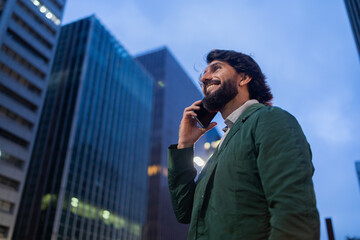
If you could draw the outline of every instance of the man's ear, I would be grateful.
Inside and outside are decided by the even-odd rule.
[[[243,75],[245,76],[242,76],[242,78],[239,83],[239,86],[243,86],[248,84],[252,79],[252,78],[247,75]]]

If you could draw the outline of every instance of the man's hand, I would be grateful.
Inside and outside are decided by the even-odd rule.
[[[194,110],[199,110],[200,108],[201,100],[198,100],[184,110],[183,117],[180,124],[179,133],[179,137],[178,144],[177,148],[180,149],[190,147],[192,147],[200,137],[208,131],[210,130],[218,124],[215,122],[211,122],[207,128],[203,128],[199,127],[195,118],[197,116]]]

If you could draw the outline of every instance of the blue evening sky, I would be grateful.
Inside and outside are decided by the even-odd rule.
[[[151,0],[124,0],[120,1],[110,0],[103,1],[93,0],[67,0],[63,21],[65,24],[94,13],[105,26],[124,46],[133,55],[166,45],[193,80],[197,83],[199,74],[206,66],[204,58],[212,48],[231,49],[249,54],[257,61],[266,75],[274,96],[274,105],[282,107],[294,115],[300,123],[312,147],[315,170],[314,180],[321,220],[321,240],[327,239],[325,220],[326,216],[332,218],[336,239],[343,239],[347,236],[360,236],[360,191],[355,169],[355,160],[360,160],[360,108],[358,103],[360,87],[360,62],[343,0],[277,0],[271,1],[255,0],[175,0],[169,1]],[[222,119],[218,116],[217,123],[222,126]]]

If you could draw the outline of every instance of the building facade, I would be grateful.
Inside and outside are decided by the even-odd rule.
[[[0,0],[0,239],[11,239],[14,225],[28,167],[42,108],[54,54],[64,8],[66,0]]]
[[[167,181],[167,149],[170,144],[177,143],[180,122],[183,114],[184,108],[191,105],[194,101],[202,98],[202,95],[192,81],[166,47],[139,55],[136,59],[151,73],[155,80],[152,119],[151,147],[150,160],[148,171],[149,178],[148,197],[148,205],[147,222],[144,235],[146,240],[181,240],[186,239],[188,230],[188,225],[178,223],[173,212]],[[201,138],[195,145],[195,154],[200,161],[206,160],[213,151],[220,138],[219,134],[216,129],[212,129]],[[202,167],[195,164],[195,166],[199,171]]]
[[[348,14],[351,25],[355,40],[359,56],[360,59],[360,0],[344,0]]]
[[[14,233],[14,240],[63,239],[93,240],[112,239],[140,239],[146,216],[147,168],[148,161],[153,88],[153,81],[150,75],[134,61],[124,48],[102,25],[94,15],[62,27],[49,83],[38,133],[37,135]]]

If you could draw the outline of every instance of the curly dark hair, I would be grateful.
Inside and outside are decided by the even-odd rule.
[[[251,80],[248,84],[248,88],[250,99],[257,99],[261,103],[268,105],[272,105],[271,101],[273,98],[270,88],[266,82],[265,77],[260,68],[258,64],[249,56],[245,54],[231,50],[221,50],[215,49],[208,53],[206,60],[208,64],[215,60],[223,61],[226,62],[235,69],[237,73],[243,73],[251,78]]]

